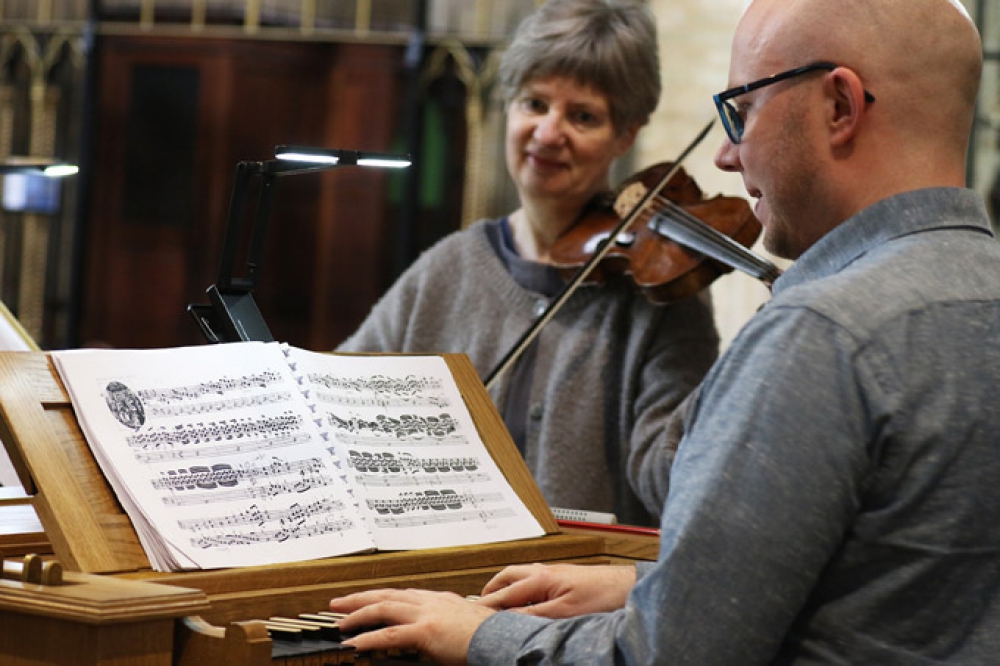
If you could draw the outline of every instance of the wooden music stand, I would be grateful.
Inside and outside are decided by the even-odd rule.
[[[324,609],[331,597],[375,587],[418,587],[476,594],[490,577],[507,565],[534,562],[602,563],[656,558],[656,539],[637,540],[608,533],[561,532],[467,356],[459,354],[442,354],[455,378],[483,441],[505,476],[546,532],[544,537],[473,546],[344,556],[269,566],[170,573],[153,572],[132,525],[99,468],[83,436],[64,387],[47,354],[40,352],[0,352],[0,435],[38,514],[59,564],[66,569],[64,585],[46,585],[25,566],[0,574],[0,659],[6,664],[168,664],[181,665],[269,664],[271,643],[258,618]]]
[[[53,552],[68,570],[90,573],[118,573],[148,570],[150,565],[132,525],[98,466],[76,420],[68,395],[47,354],[0,352],[0,435],[29,495],[34,495],[34,506],[52,544]],[[484,443],[511,485],[548,534],[556,534],[559,528],[468,358],[461,354],[443,354],[451,370]]]

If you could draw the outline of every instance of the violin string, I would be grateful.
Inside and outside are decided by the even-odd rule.
[[[679,167],[679,161],[634,207],[628,216],[624,217],[610,235],[601,242],[597,249],[587,262],[572,278],[515,345],[487,377],[483,384],[489,390],[498,377],[518,358],[537,335],[576,290],[583,281],[609,252],[614,245],[615,240],[628,230],[647,208],[650,202],[656,199],[662,189]]]
[[[676,220],[688,230],[708,242],[716,244],[725,251],[730,252],[751,263],[761,267],[769,267],[769,262],[752,253],[736,241],[703,222],[681,206],[670,200],[658,199],[657,204],[664,210],[668,210],[676,216]]]
[[[780,275],[780,269],[771,262],[753,252],[728,236],[711,227],[671,200],[657,197],[655,202],[661,209],[653,212],[671,212],[670,220],[677,223],[687,231],[697,237],[704,245],[697,247],[697,242],[691,243],[691,249],[714,256],[713,250],[718,250],[725,257],[715,257],[730,265],[770,284]],[[659,233],[669,236],[651,223],[651,227]],[[686,245],[683,239],[671,239],[681,244]]]

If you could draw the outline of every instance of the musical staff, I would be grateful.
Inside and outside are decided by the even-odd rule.
[[[489,474],[481,473],[464,473],[448,475],[430,474],[419,476],[390,476],[367,474],[358,474],[353,477],[356,484],[370,489],[387,488],[439,486],[459,484],[485,484],[491,481]]]
[[[260,464],[254,462],[235,468],[230,463],[221,463],[210,466],[194,466],[187,469],[174,469],[160,470],[161,477],[152,482],[152,487],[158,490],[168,488],[172,490],[198,489],[211,489],[217,487],[234,487],[241,482],[250,482],[289,474],[310,475],[320,473],[326,466],[320,458],[290,461],[272,457],[271,462]]]
[[[146,406],[146,410],[150,416],[159,417],[184,416],[222,412],[247,408],[278,404],[293,401],[293,393],[286,391],[280,391],[272,393],[243,397],[207,401],[203,402]]]
[[[416,515],[392,516],[379,516],[374,519],[376,526],[382,528],[424,527],[432,525],[444,526],[459,523],[490,523],[497,520],[515,518],[515,512],[509,508],[502,509],[458,512],[445,514],[430,514],[424,513]]]
[[[433,407],[437,409],[447,408],[450,404],[448,398],[442,393],[442,382],[437,378],[409,376],[397,378],[382,375],[378,376],[355,378],[337,377],[329,374],[313,373],[308,375],[308,379],[314,386],[329,389],[325,391],[316,389],[317,401],[329,403],[342,407],[354,406],[403,408],[408,407]]]
[[[283,509],[266,509],[254,504],[246,510],[212,517],[178,520],[178,528],[194,531],[250,525],[262,525],[269,522],[276,522],[286,525],[290,524],[301,525],[309,518],[341,511],[346,507],[340,502],[327,497],[304,506],[297,503]],[[339,526],[341,530],[348,529],[353,524],[350,520],[344,518],[328,522],[332,525]]]
[[[291,480],[270,482],[238,489],[230,489],[212,492],[177,495],[167,495],[160,498],[165,506],[188,506],[200,504],[216,504],[224,502],[278,497],[284,495],[292,495],[301,494],[310,490],[332,486],[338,483],[335,477],[317,474]]]
[[[147,402],[159,402],[169,404],[179,402],[202,401],[206,395],[225,395],[250,389],[267,389],[284,384],[285,379],[282,373],[266,370],[261,372],[234,377],[223,377],[204,382],[167,388],[156,388],[144,389],[136,392],[141,401]]]
[[[438,415],[424,416],[413,414],[402,414],[396,418],[379,413],[373,420],[355,416],[344,419],[331,412],[328,417],[330,426],[339,431],[347,431],[337,433],[341,439],[356,439],[367,442],[422,442],[428,440],[458,444],[468,441],[459,431],[457,422],[450,414],[444,413]]]
[[[403,453],[398,456],[385,452],[379,452],[373,453],[350,450],[348,462],[350,467],[360,472],[409,473],[417,471],[432,473],[440,472],[445,473],[453,471],[475,471],[480,465],[480,459],[472,457],[457,457],[419,458],[410,453]]]
[[[350,468],[358,472],[354,477],[357,484],[373,488],[383,488],[488,483],[490,479],[488,474],[476,471],[481,463],[478,458],[458,457],[419,458],[408,452],[397,456],[387,452],[361,452],[350,450],[348,462]]]
[[[381,514],[388,513],[403,513],[416,511],[431,510],[461,509],[465,504],[477,505],[501,502],[503,498],[498,494],[491,494],[479,495],[468,493],[461,494],[451,490],[428,490],[421,493],[415,493],[405,492],[392,499],[371,499],[367,501],[368,506]]]
[[[205,535],[192,538],[189,543],[199,548],[204,549],[223,547],[228,548],[241,545],[268,544],[281,543],[293,539],[299,539],[324,535],[341,534],[353,525],[352,521],[338,520],[303,525],[285,526],[272,530],[263,530],[252,532],[217,535]]]
[[[260,418],[248,417],[236,418],[215,422],[187,424],[178,424],[171,427],[160,426],[151,431],[134,434],[126,438],[127,445],[134,449],[160,448],[166,446],[193,446],[260,436],[265,438],[278,437],[301,431],[304,420],[302,415],[285,412],[280,415]]]

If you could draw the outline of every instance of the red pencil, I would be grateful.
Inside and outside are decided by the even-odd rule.
[[[657,528],[643,527],[639,526],[615,524],[606,524],[569,520],[557,519],[557,522],[560,526],[622,533],[646,535],[660,537],[660,530]]]

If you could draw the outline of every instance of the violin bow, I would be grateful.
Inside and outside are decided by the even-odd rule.
[[[541,330],[552,318],[612,248],[617,239],[640,215],[651,200],[658,196],[661,190],[680,169],[683,162],[708,134],[715,122],[713,117],[672,163],[671,167],[654,188],[650,189],[633,207],[628,215],[623,218],[608,237],[602,241],[598,248],[590,258],[564,287],[543,312],[507,353],[490,373],[484,382],[485,387],[489,390],[495,382],[520,356]]]

